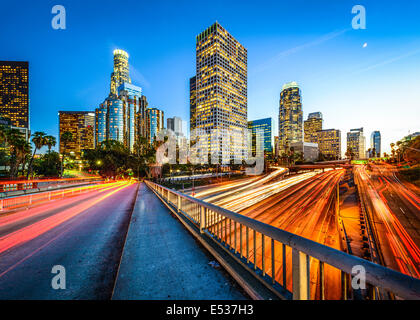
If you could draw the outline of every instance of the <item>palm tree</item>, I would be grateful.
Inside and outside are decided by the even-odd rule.
[[[56,144],[56,138],[53,136],[49,135],[45,137],[46,141],[46,146],[48,147],[48,151],[50,154],[52,147],[54,147]]]
[[[394,158],[395,161],[395,148],[394,150],[395,144],[393,143],[390,144],[392,157]]]
[[[45,143],[48,148],[48,152],[50,155],[51,151],[51,148],[55,146],[56,144],[56,138],[53,136],[49,135],[45,137],[46,141],[46,143]],[[48,167],[50,163],[50,157],[48,157]]]
[[[353,159],[355,155],[351,147],[347,147],[347,151],[346,151],[345,155],[348,159],[353,160]]]
[[[33,160],[36,154],[36,151],[46,145],[46,134],[43,132],[38,131],[33,134],[32,142],[34,145],[35,146],[34,151],[29,163],[27,174],[27,179],[29,179],[29,177],[32,173],[32,168]]]
[[[67,131],[63,133],[60,138],[60,144],[62,144],[62,152],[61,171],[61,177],[63,177],[63,165],[65,156],[67,149],[68,143],[72,142],[73,140],[73,136],[71,132]]]
[[[30,154],[30,145],[23,137],[21,133],[18,129],[7,129],[5,132],[5,136],[4,141],[6,141],[10,148],[10,170],[9,174],[11,178],[15,178],[18,172],[20,164],[26,162],[27,155]]]

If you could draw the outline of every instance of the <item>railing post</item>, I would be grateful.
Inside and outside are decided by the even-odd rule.
[[[3,211],[3,205],[4,199],[1,199],[0,206],[0,211]]]
[[[206,208],[202,206],[200,206],[200,233],[203,234],[206,226],[205,221],[205,212]]]
[[[181,210],[181,198],[178,194],[177,199],[177,211],[180,212]]]
[[[293,293],[293,300],[309,300],[308,283],[309,279],[308,278],[308,267],[306,254],[296,249],[292,248],[292,271]]]

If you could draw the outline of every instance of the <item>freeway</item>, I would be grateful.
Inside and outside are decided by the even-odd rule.
[[[211,197],[204,197],[205,200],[279,228],[340,250],[343,249],[338,232],[334,201],[337,190],[337,185],[344,174],[344,170],[332,170],[319,174],[314,172],[293,176],[286,179],[248,188],[244,186],[241,192],[228,191],[226,195],[219,193]],[[244,243],[240,245],[241,239],[246,237],[245,230],[239,231],[235,225],[231,225],[231,221],[220,221],[213,226],[214,230],[221,230],[222,237],[226,242],[235,243],[236,250],[244,252],[248,249],[250,260],[254,260],[254,252],[256,252],[256,259],[258,266],[262,269],[262,259],[263,241],[261,236],[256,235],[255,242],[255,247],[246,248]],[[339,299],[341,295],[340,274],[330,266],[325,266],[326,281],[325,294],[326,299]],[[283,249],[279,246],[275,251],[275,276],[279,283],[285,284],[288,289],[292,290],[292,269],[284,270],[282,265]],[[310,263],[311,273],[310,277],[311,281],[310,289],[312,298],[320,299],[319,262],[312,259]],[[271,247],[269,241],[264,239],[264,250],[267,261],[271,261]],[[289,264],[292,254],[290,250],[284,253]],[[272,275],[271,265],[265,267],[267,274]],[[249,240],[252,244],[254,240],[253,234],[248,234]]]
[[[99,190],[91,191],[78,195],[53,201],[18,211],[0,214],[0,299],[107,299],[111,297],[117,269],[130,217],[136,196],[137,183],[122,181],[104,184]],[[66,275],[66,290],[54,290],[51,285],[53,276],[52,268],[57,265],[64,266]]]
[[[367,196],[364,200],[374,231],[376,243],[380,250],[382,263],[386,266],[416,278],[420,278],[420,200],[417,190],[411,186],[404,183],[398,178],[393,167],[388,165],[371,165],[369,170],[364,166],[359,166],[354,170],[359,179],[359,187],[362,193]]]

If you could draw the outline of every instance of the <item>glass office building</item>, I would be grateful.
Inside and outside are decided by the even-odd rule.
[[[247,128],[247,49],[242,45],[217,22],[196,36],[196,97],[195,124],[191,123],[191,128],[196,128],[201,142],[208,143],[209,153],[225,163],[234,158],[243,160],[247,153],[247,144],[244,138],[244,134]],[[211,139],[209,135],[217,130],[217,138]],[[190,121],[194,122],[193,116]]]
[[[142,89],[139,87],[129,83],[123,83],[118,89],[119,98],[123,103],[123,139],[124,145],[132,151],[133,151],[135,141],[136,133],[136,117],[139,110],[141,99],[142,93]]]
[[[147,137],[150,143],[154,142],[157,134],[164,128],[164,113],[163,111],[156,108],[150,108],[146,109],[146,117],[147,133]]]
[[[0,61],[0,116],[6,119],[10,120],[12,126],[19,128],[26,128],[28,132],[30,127],[29,120],[29,63],[24,61]]]
[[[59,148],[61,155],[65,152],[75,156],[76,159],[81,159],[83,150],[94,149],[94,136],[95,114],[91,112],[81,111],[59,111]],[[72,135],[72,141],[68,142],[65,151],[64,149],[64,145],[61,139],[62,134],[69,131]]]
[[[196,125],[196,78],[195,76],[191,78],[190,78],[189,82],[190,92],[190,131],[195,129]]]
[[[262,132],[263,136],[263,140],[264,152],[267,153],[272,154],[273,152],[272,134],[273,122],[272,118],[265,118],[263,119],[254,120],[248,122],[248,127],[251,131],[251,145],[247,147],[249,147],[252,155],[256,155],[257,132]]]
[[[279,113],[279,150],[280,154],[287,152],[293,142],[294,143],[303,142],[303,131],[302,133],[303,117],[301,95],[301,90],[296,82],[291,82],[284,85],[280,94]]]
[[[322,130],[323,124],[322,112],[315,112],[308,115],[308,119],[304,121],[304,141],[306,142],[313,143],[317,143],[317,138],[316,134],[317,132]]]
[[[347,134],[347,148],[350,148],[354,154],[354,158],[355,160],[364,159],[366,158],[366,150],[365,146],[366,144],[365,137],[363,133],[363,128],[360,128],[356,129],[351,129]]]
[[[381,135],[380,131],[373,131],[371,135],[371,142],[370,140],[371,148],[371,152],[370,156],[373,157],[380,157],[381,155]]]
[[[119,87],[121,85],[124,83],[131,83],[131,80],[129,76],[129,66],[128,61],[129,57],[128,53],[120,49],[116,49],[113,53],[114,57],[114,64],[113,71],[111,75],[110,93],[116,95]]]
[[[318,144],[319,152],[323,156],[325,160],[337,160],[341,159],[341,131],[334,129],[329,129],[316,132],[316,143]]]

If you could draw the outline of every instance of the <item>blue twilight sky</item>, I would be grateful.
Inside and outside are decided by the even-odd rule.
[[[336,128],[342,131],[343,150],[345,150],[346,132],[351,128],[364,127],[368,142],[373,130],[381,130],[383,151],[389,151],[389,143],[411,132],[420,131],[420,18],[420,1],[406,0],[395,1],[301,0],[252,1],[240,0],[185,1],[101,0],[10,1],[0,0],[0,60],[25,60],[30,62],[30,119],[32,132],[40,130],[58,136],[58,110],[93,110],[107,97],[112,69],[112,52],[116,47],[129,51],[132,82],[142,87],[150,106],[164,109],[165,117],[180,116],[185,120],[189,120],[189,78],[195,74],[195,36],[217,20],[221,24],[248,49],[248,120],[273,116],[277,135],[280,87],[286,82],[297,81],[302,88],[304,120],[310,112],[321,111],[324,117],[324,128]],[[51,26],[51,8],[57,4],[64,5],[67,15],[66,30],[54,30]],[[364,5],[367,13],[367,30],[353,30],[351,8],[358,3]]]

